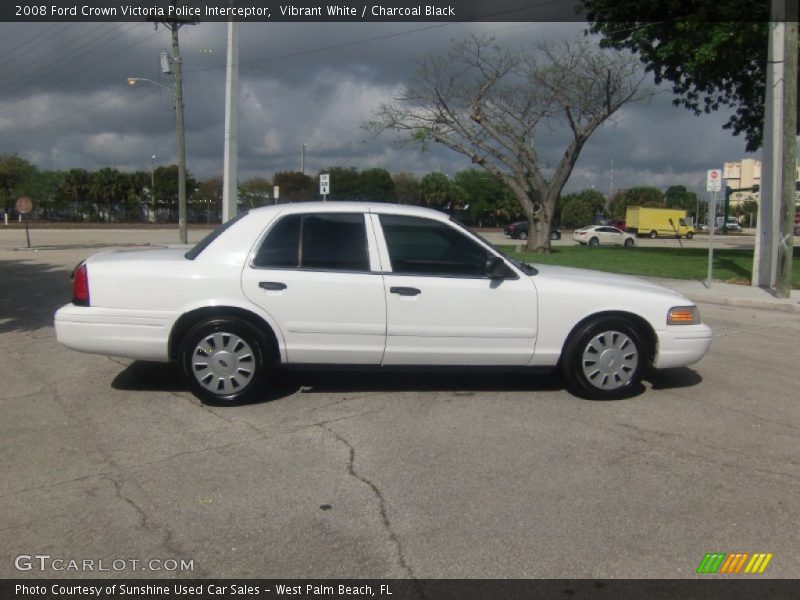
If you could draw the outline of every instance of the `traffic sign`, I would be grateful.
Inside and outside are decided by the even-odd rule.
[[[717,192],[721,191],[722,187],[722,171],[718,169],[707,170],[707,191],[712,192]]]
[[[326,197],[329,193],[330,186],[330,175],[326,173],[322,173],[324,174],[320,174],[320,194]]]
[[[33,207],[32,200],[28,197],[23,196],[17,199],[15,205],[17,212],[21,214],[26,214],[31,212]]]
[[[279,199],[279,193],[280,189],[279,186],[275,185],[273,189],[273,196],[275,200]]]

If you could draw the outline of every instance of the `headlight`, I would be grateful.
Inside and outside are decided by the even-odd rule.
[[[699,311],[696,306],[680,306],[671,308],[668,312],[667,319],[667,325],[692,325],[701,323]]]

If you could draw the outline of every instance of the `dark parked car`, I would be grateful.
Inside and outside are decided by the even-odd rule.
[[[509,225],[504,229],[504,234],[513,239],[521,239],[525,240],[528,238],[529,228],[529,223],[526,221],[519,221],[521,222],[516,222]],[[561,232],[557,229],[553,228],[550,236],[551,240],[557,240],[561,239]]]

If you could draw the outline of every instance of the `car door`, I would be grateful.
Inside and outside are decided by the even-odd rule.
[[[387,338],[383,364],[388,365],[416,364],[431,365],[526,365],[533,355],[537,329],[537,295],[531,278],[508,266],[507,277],[492,279],[485,275],[486,259],[495,255],[458,225],[423,217],[395,214],[372,215],[383,268],[387,310]]]
[[[606,236],[607,241],[606,243],[614,245],[623,245],[624,239],[623,232],[617,228],[608,226],[603,228],[606,230]]]
[[[288,363],[341,364],[380,364],[385,344],[386,310],[384,289],[375,251],[374,236],[368,234],[364,213],[334,212],[284,214],[273,222],[243,270],[242,285],[246,297],[267,312],[279,324],[284,341]]]

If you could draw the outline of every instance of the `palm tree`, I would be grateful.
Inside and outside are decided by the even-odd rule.
[[[82,220],[82,204],[88,192],[89,174],[85,169],[79,168],[73,168],[66,173],[65,179],[62,185],[62,189],[67,196],[71,198],[74,204],[76,219]]]

